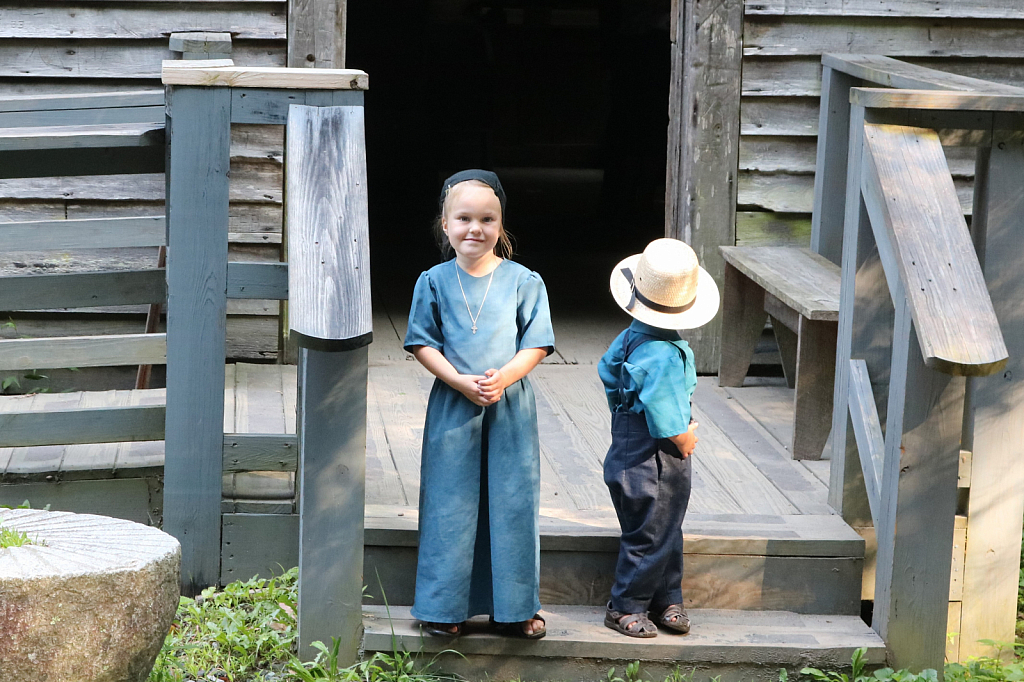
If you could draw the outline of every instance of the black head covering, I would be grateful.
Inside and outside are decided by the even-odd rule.
[[[444,182],[439,200],[439,207],[443,208],[444,201],[449,190],[455,185],[468,180],[477,180],[490,186],[499,200],[502,212],[502,218],[505,214],[506,200],[506,196],[498,176],[494,172],[478,169],[469,169],[458,172],[452,175]]]

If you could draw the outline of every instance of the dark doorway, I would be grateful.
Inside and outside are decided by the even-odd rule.
[[[497,171],[509,195],[506,226],[516,239],[518,260],[544,276],[555,312],[615,309],[607,293],[608,274],[613,264],[664,233],[664,187],[669,76],[669,0],[348,0],[348,64],[371,74],[366,113],[373,279],[377,302],[400,307],[409,297],[417,274],[440,260],[428,227],[437,210],[437,192],[444,177],[457,170],[477,166]]]

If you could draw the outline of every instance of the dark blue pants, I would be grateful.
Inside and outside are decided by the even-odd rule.
[[[683,548],[682,525],[689,499],[691,486],[691,461],[667,454],[650,434],[644,415],[630,412],[618,412],[612,414],[612,443],[604,464],[604,474],[620,525],[621,539],[611,600],[612,609],[625,613],[642,613],[682,602]]]

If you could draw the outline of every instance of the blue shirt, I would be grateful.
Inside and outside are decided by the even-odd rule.
[[[428,346],[440,351],[460,374],[481,375],[490,368],[500,369],[521,350],[529,348],[544,348],[550,355],[555,343],[545,285],[538,274],[513,261],[503,260],[490,275],[475,277],[462,270],[453,259],[440,264],[421,274],[415,286],[404,346],[410,352],[417,346]],[[470,312],[476,316],[476,332],[472,332],[473,322]]]
[[[693,353],[686,341],[679,339],[676,332],[652,327],[635,319],[628,329],[618,335],[600,361],[598,371],[605,388],[609,407],[613,413],[623,407],[635,413],[645,415],[650,433],[655,438],[667,438],[684,433],[688,430],[691,414],[690,400],[697,383]],[[623,342],[626,334],[629,330],[655,336],[662,340],[643,343],[632,352],[628,362],[623,362]],[[624,403],[620,401],[620,381],[624,381],[623,391]]]

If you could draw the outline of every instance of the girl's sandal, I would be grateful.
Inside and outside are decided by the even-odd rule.
[[[668,606],[657,615],[652,612],[651,616],[656,623],[668,629],[681,634],[687,634],[690,630],[690,621],[686,613],[681,604],[674,604]]]
[[[432,636],[454,638],[461,636],[464,623],[423,622],[423,631]],[[455,627],[454,631],[450,628]]]
[[[526,631],[526,625],[529,620],[539,620],[546,625],[545,619],[538,613],[526,621],[508,623],[495,621],[492,616],[491,622],[499,634],[512,637],[532,640],[536,640],[542,638],[547,634],[545,626],[531,634]]]
[[[657,628],[645,613],[627,614],[613,610],[609,604],[605,614],[604,625],[609,628],[627,636],[638,638],[651,638],[657,636]]]

